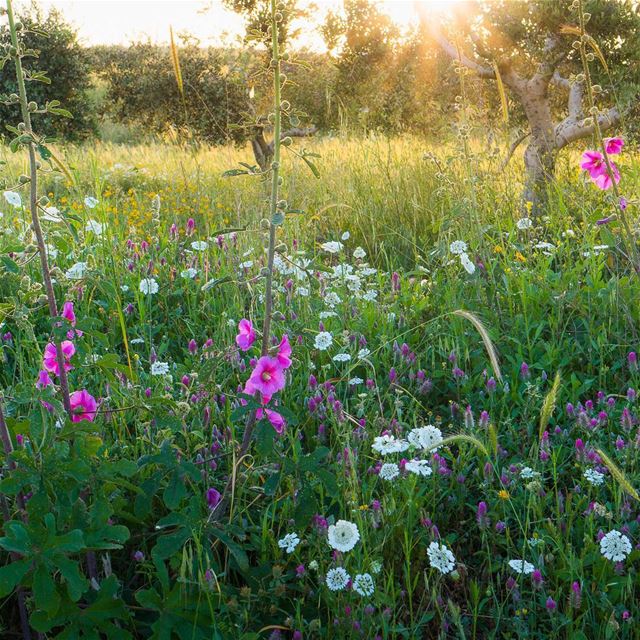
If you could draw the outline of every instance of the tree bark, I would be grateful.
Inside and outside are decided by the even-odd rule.
[[[555,174],[555,169],[557,153],[555,130],[548,93],[548,81],[538,76],[533,77],[517,93],[531,129],[531,139],[524,153],[524,160],[526,177],[523,197],[524,205],[528,213],[533,216],[539,215],[546,205],[548,194],[548,187]]]

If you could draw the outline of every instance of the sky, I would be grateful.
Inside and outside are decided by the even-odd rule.
[[[126,44],[132,40],[149,39],[158,43],[168,42],[170,25],[178,35],[181,31],[188,31],[200,39],[203,44],[231,44],[244,32],[242,19],[235,13],[226,9],[221,0],[40,0],[39,4],[46,10],[55,6],[78,28],[81,41],[85,44]],[[417,22],[416,0],[381,0],[380,7],[398,23],[406,27]],[[321,38],[317,32],[317,25],[329,9],[339,9],[342,5],[341,0],[315,0],[319,16],[317,24],[306,25],[299,44],[322,50]],[[434,10],[442,10],[457,0],[421,0]],[[312,0],[302,0],[302,4],[310,4]]]

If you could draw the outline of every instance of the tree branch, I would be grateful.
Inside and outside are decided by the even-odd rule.
[[[562,46],[562,39],[554,34],[546,37],[542,55],[542,59],[538,66],[537,72],[530,81],[533,83],[544,83],[546,86],[551,81],[555,74],[557,66],[566,58],[567,53],[566,49]]]
[[[469,58],[463,54],[461,50],[444,37],[434,24],[428,26],[429,31],[434,39],[445,53],[451,58],[458,61],[462,65],[476,73],[479,77],[487,79],[495,79],[495,72],[491,67],[485,66]],[[426,20],[422,17],[423,25],[426,25]]]
[[[555,133],[556,147],[560,149],[577,140],[593,134],[596,126],[592,124],[583,125],[581,121],[569,116],[555,127]],[[598,116],[598,124],[603,132],[620,122],[620,114],[617,109],[613,108],[608,110],[605,114]]]
[[[552,76],[551,81],[554,84],[564,89],[569,90],[571,87],[571,83],[569,79],[562,77],[558,71],[556,70]]]
[[[502,171],[506,168],[517,148],[525,139],[531,135],[531,132],[524,132],[515,139],[511,144],[508,151],[506,156],[501,164],[500,169]]]

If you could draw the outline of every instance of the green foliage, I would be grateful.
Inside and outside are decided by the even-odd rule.
[[[32,51],[32,55],[24,59],[24,65],[28,74],[32,69],[44,73],[42,77],[33,74],[29,86],[30,99],[42,105],[49,101],[57,100],[62,106],[67,117],[57,117],[52,113],[39,118],[37,124],[38,132],[71,141],[79,141],[95,134],[97,129],[96,115],[87,99],[91,83],[91,73],[87,52],[79,43],[76,30],[64,20],[63,14],[53,7],[45,16],[37,5],[33,4],[18,16],[22,25],[21,34],[25,47]],[[17,85],[11,64],[0,70],[0,95],[17,93]],[[0,104],[0,123],[15,123],[20,121],[19,106]],[[9,43],[8,27],[4,23],[0,28],[0,45]],[[3,130],[0,134],[7,135]]]
[[[103,107],[108,116],[119,123],[144,123],[147,133],[165,134],[167,140],[189,141],[193,139],[216,144],[245,140],[248,134],[245,115],[249,107],[249,78],[248,59],[246,54],[200,47],[197,42],[189,40],[177,45],[184,90],[184,97],[179,93],[169,48],[146,43],[135,43],[128,47],[116,46],[93,47],[91,51],[92,63],[98,75],[106,84],[106,94],[103,98]]]

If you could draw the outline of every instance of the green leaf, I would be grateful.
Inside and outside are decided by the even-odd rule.
[[[4,530],[7,536],[0,538],[0,547],[4,548],[6,551],[18,553],[22,555],[28,555],[30,551],[31,545],[28,533],[26,529],[22,523],[15,521],[10,521],[4,524]]]
[[[56,536],[50,541],[48,541],[47,546],[56,550],[56,551],[75,552],[79,552],[86,548],[83,533],[80,529],[75,529],[64,535]]]
[[[43,160],[48,161],[51,159],[52,155],[51,151],[46,147],[43,145],[37,145],[37,149],[40,155]]]
[[[269,420],[260,420],[256,426],[256,447],[257,451],[261,456],[268,457],[274,452],[275,431]]]
[[[55,582],[44,564],[39,564],[36,569],[33,578],[32,586],[36,607],[43,610],[52,616],[57,612],[60,605],[60,596],[56,588]]]
[[[10,273],[16,274],[20,274],[20,269],[15,261],[6,256],[0,257],[0,262],[6,271]],[[12,308],[12,305],[6,304],[1,305]]]
[[[0,568],[0,599],[10,594],[26,574],[31,566],[32,562],[28,559],[13,562]]]
[[[75,602],[79,600],[82,595],[89,587],[89,583],[80,572],[79,564],[72,560],[63,556],[58,556],[53,560],[60,571],[66,582],[67,586],[67,591],[71,600]]]
[[[152,551],[152,555],[162,560],[166,559],[181,550],[187,540],[191,537],[191,533],[189,529],[185,527],[181,527],[180,529],[170,534],[160,537],[157,542]]]
[[[212,535],[220,540],[229,550],[232,556],[235,560],[241,572],[247,572],[249,569],[249,562],[248,557],[243,548],[228,535],[223,531],[219,529],[212,529]]]
[[[166,506],[170,509],[177,509],[180,503],[187,495],[187,491],[182,475],[176,472],[172,476],[170,481],[163,494],[163,500]]]
[[[305,526],[318,510],[315,493],[311,487],[306,484],[298,494],[296,500],[297,504],[294,515],[296,527],[301,527]]]
[[[302,160],[304,161],[311,171],[316,178],[319,179],[320,177],[320,172],[312,161],[308,159],[309,158],[305,155],[301,155]]]

